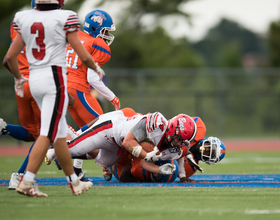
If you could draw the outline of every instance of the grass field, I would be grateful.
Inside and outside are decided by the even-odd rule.
[[[49,198],[30,198],[17,194],[16,192],[7,190],[7,186],[0,186],[0,220],[13,219],[35,219],[74,219],[118,219],[186,219],[190,218],[194,220],[199,219],[224,219],[228,220],[253,219],[271,219],[275,220],[280,218],[280,192],[279,188],[243,188],[239,187],[219,188],[185,188],[163,187],[94,187],[84,194],[76,197],[72,196],[69,188],[65,186],[40,186],[40,190],[48,194]],[[225,159],[219,164],[212,166],[202,164],[206,174],[279,174],[280,166],[280,151],[274,152],[228,152]],[[0,179],[9,179],[12,171],[16,171],[23,161],[24,157],[0,157]],[[37,177],[63,177],[62,171],[58,171],[54,165],[47,166],[43,164]],[[93,161],[85,161],[83,167],[87,172],[87,176],[102,176],[101,168],[95,165]]]

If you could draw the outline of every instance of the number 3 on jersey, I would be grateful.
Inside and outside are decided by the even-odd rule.
[[[38,48],[32,48],[32,53],[36,60],[42,60],[45,56],[45,45],[43,41],[44,41],[45,35],[44,31],[44,27],[42,23],[37,23],[36,21],[31,27],[31,34],[37,34],[36,40],[36,44],[39,46],[39,50]]]
[[[68,49],[66,52],[66,66],[71,68],[74,69],[78,69],[77,62],[78,64],[78,58],[79,58],[78,56],[75,52],[73,48],[72,49]],[[82,45],[84,42],[85,41],[81,41]]]

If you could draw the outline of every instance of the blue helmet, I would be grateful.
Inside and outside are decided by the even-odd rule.
[[[90,35],[96,38],[100,37],[105,40],[108,45],[109,45],[113,42],[114,38],[114,36],[107,31],[115,31],[116,29],[113,21],[110,15],[106,12],[102,10],[94,10],[92,11],[86,15],[83,27],[84,31],[85,32]]]
[[[151,173],[151,178],[153,182],[173,182],[176,178],[178,176],[179,170],[179,166],[177,161],[175,160],[168,160],[164,161],[160,160],[155,163],[155,164],[159,166],[166,164],[166,163],[170,163],[175,165],[176,167],[176,169],[174,173],[169,175],[165,175],[156,173]]]
[[[31,6],[33,10],[35,7],[35,0],[31,0]]]
[[[210,165],[215,164],[222,160],[224,158],[226,151],[225,145],[223,143],[219,138],[215,137],[208,137],[210,138],[203,139],[197,143],[200,145],[199,151],[201,154],[201,160]]]

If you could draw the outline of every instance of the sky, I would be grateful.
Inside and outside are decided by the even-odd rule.
[[[164,27],[172,32],[172,35],[176,37],[181,37],[185,36],[192,41],[197,41],[203,38],[209,29],[218,24],[221,18],[227,18],[236,22],[242,26],[258,34],[265,35],[267,33],[269,25],[272,21],[280,20],[280,0],[195,0],[182,5],[181,10],[191,14],[192,18],[192,26],[184,21],[178,21],[174,22],[170,18],[166,18],[162,23]],[[127,1],[123,0],[119,1],[107,1],[109,3],[100,8],[108,12],[112,16],[117,24],[118,13],[121,11],[116,9],[124,7]],[[90,10],[94,10],[97,0],[87,0],[84,4],[79,12],[79,16],[82,22],[85,16]],[[174,27],[171,30],[170,27]]]

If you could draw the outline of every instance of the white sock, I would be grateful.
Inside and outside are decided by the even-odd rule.
[[[76,174],[75,173],[71,174],[73,175],[67,176],[67,181],[69,182],[73,182],[77,181],[78,178]]]
[[[73,165],[75,168],[82,169],[83,160],[81,159],[74,159],[74,161]]]
[[[35,180],[35,174],[28,171],[26,171],[26,173],[24,175],[24,179],[28,181],[30,181],[30,182]]]

